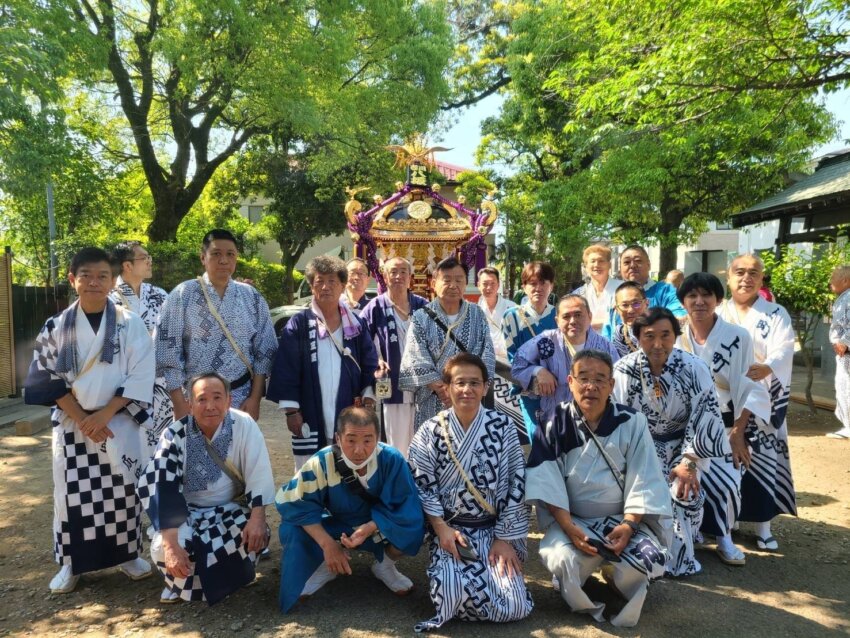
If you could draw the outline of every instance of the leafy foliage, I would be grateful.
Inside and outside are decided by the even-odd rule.
[[[833,241],[816,245],[811,250],[783,245],[779,259],[772,252],[762,256],[765,266],[765,271],[770,277],[770,287],[778,302],[790,312],[795,322],[796,337],[806,364],[808,377],[805,391],[811,413],[815,412],[811,391],[814,368],[814,344],[818,328],[824,317],[830,315],[834,296],[828,287],[832,272],[836,267],[850,263],[850,246],[845,235],[838,243]]]

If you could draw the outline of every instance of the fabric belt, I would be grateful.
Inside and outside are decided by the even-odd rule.
[[[454,516],[447,513],[444,516],[444,520],[448,523],[463,527],[474,529],[490,528],[495,527],[497,519],[493,517],[478,518]]]
[[[246,371],[242,376],[235,380],[230,382],[231,391],[239,388],[245,385],[251,381],[252,377],[250,371]]]
[[[570,502],[570,513],[583,518],[600,518],[610,516],[617,516],[622,517],[624,512],[625,507],[624,503],[606,503],[584,502],[578,503]]]
[[[678,432],[674,432],[662,434],[652,434],[653,440],[659,442],[668,442],[676,440],[682,438],[684,434],[683,430]]]

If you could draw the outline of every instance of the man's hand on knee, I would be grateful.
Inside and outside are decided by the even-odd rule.
[[[192,570],[191,563],[188,552],[180,545],[176,527],[162,531],[165,568],[168,573],[173,577],[178,578],[187,578],[190,574]]]
[[[268,533],[268,527],[266,522],[265,507],[253,507],[251,515],[242,532],[242,541],[246,548],[250,552],[258,552],[262,550],[267,546],[269,538]]]

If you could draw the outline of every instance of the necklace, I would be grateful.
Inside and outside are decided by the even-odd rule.
[[[410,315],[410,307],[407,311],[403,310],[388,296],[387,299],[390,304],[393,308],[401,317],[402,321],[407,321]]]

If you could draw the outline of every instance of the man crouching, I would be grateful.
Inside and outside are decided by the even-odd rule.
[[[290,482],[279,490],[276,501],[281,517],[280,538],[283,549],[280,597],[281,611],[288,612],[301,596],[310,596],[339,575],[352,573],[348,551],[356,549],[373,553],[377,562],[372,565],[372,573],[397,595],[407,594],[413,587],[412,581],[396,570],[395,561],[404,554],[415,555],[421,546],[424,533],[424,520],[416,489],[405,459],[398,450],[379,442],[379,423],[375,412],[369,408],[350,407],[342,410],[337,420],[336,445],[324,448],[309,458]]]
[[[527,468],[526,503],[536,504],[540,529],[546,533],[540,544],[540,555],[545,566],[559,579],[561,595],[572,611],[590,613],[598,622],[603,620],[604,604],[590,600],[582,587],[587,578],[607,561],[613,569],[613,585],[629,602],[611,621],[614,626],[631,627],[638,622],[650,579],[663,576],[667,560],[672,512],[669,493],[644,415],[610,401],[613,384],[611,358],[607,353],[585,349],[575,356],[568,380],[574,400],[557,406],[553,420],[535,432]]]
[[[274,498],[274,484],[269,456],[264,438],[256,422],[246,413],[231,408],[231,395],[228,380],[211,371],[196,377],[190,382],[190,413],[164,430],[155,454],[138,482],[138,493],[156,531],[151,546],[151,556],[164,577],[166,586],[161,595],[161,602],[204,600],[212,605],[238,589],[254,581],[256,555],[268,545],[269,536],[265,508]]]

